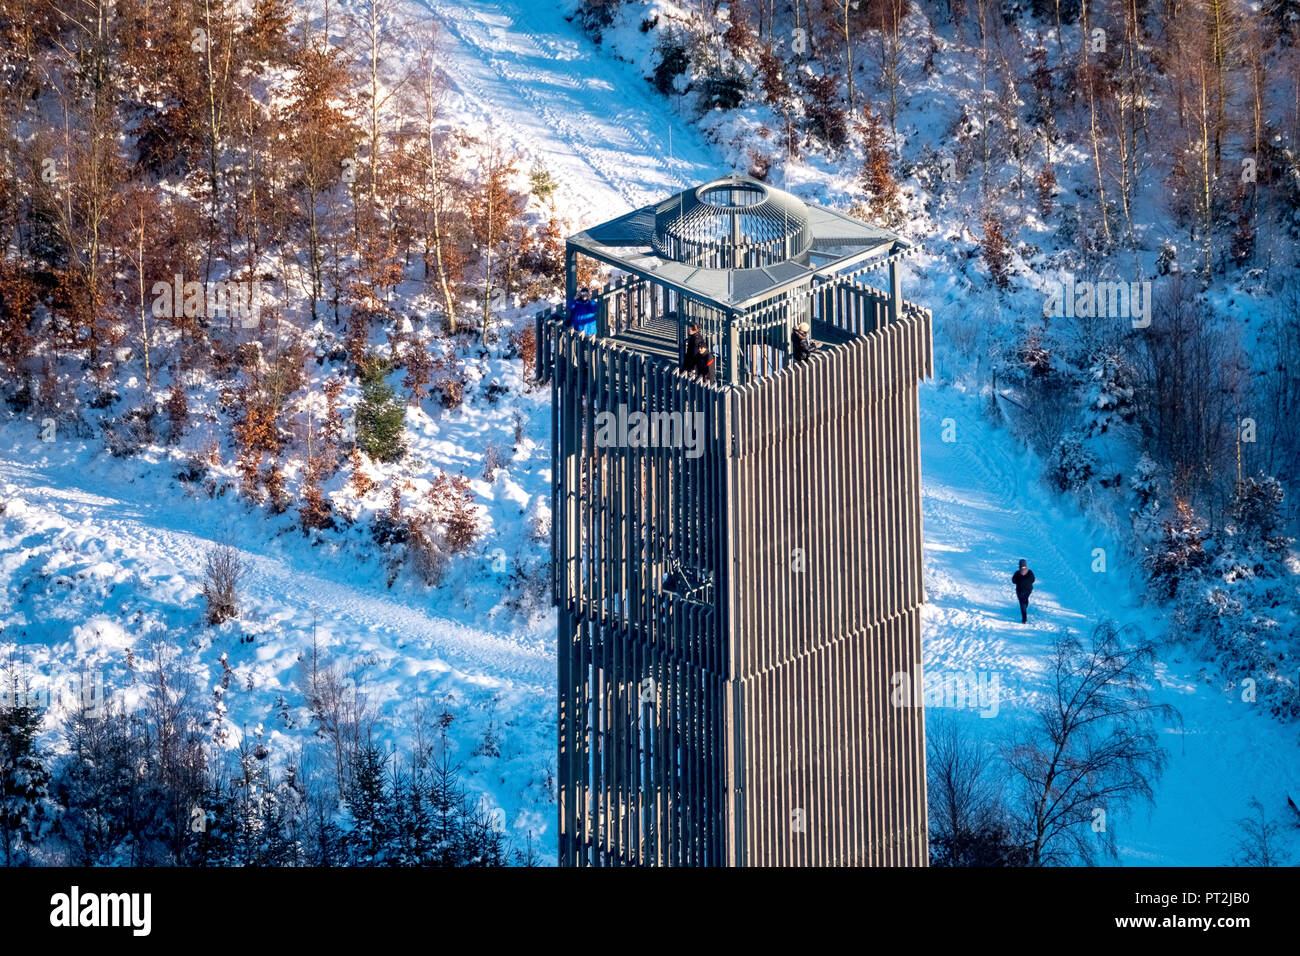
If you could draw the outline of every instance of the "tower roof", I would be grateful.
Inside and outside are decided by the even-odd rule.
[[[865,224],[832,209],[814,205],[751,177],[736,174],[711,181],[571,236],[567,244],[583,254],[728,309],[741,309],[818,274],[827,275],[871,261],[874,266],[906,253],[912,248],[896,234]]]

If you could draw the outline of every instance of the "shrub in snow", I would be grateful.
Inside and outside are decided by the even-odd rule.
[[[550,507],[543,497],[539,496],[534,499],[529,520],[533,539],[537,541],[543,541],[549,539],[552,526],[552,512]]]
[[[463,363],[450,349],[446,355],[435,363],[434,390],[438,393],[441,405],[448,409],[458,408],[463,402],[465,389],[468,382]]]
[[[456,554],[466,552],[477,538],[479,532],[477,512],[472,491],[469,487],[469,480],[463,476],[451,476],[441,472],[428,493],[428,497],[434,513],[445,528],[445,541],[450,552]]]
[[[1204,642],[1200,652],[1216,663],[1227,680],[1238,689],[1246,702],[1259,703],[1276,718],[1290,721],[1300,716],[1300,700],[1295,673],[1289,662],[1298,650],[1296,633],[1286,634],[1276,609],[1286,598],[1285,589],[1247,578],[1233,580],[1225,579],[1211,587],[1190,592],[1180,601],[1179,612],[1186,633],[1194,634]]]
[[[614,16],[621,0],[581,0],[578,11],[578,16],[584,30],[590,33],[594,42],[600,43],[603,29],[613,24]]]
[[[377,514],[371,526],[372,539],[379,545],[402,544],[406,542],[409,536],[409,523],[402,507],[401,487],[395,483],[389,487],[389,500],[387,509]]]
[[[817,75],[810,72],[805,72],[799,75],[799,84],[805,96],[804,107],[808,132],[832,150],[838,150],[846,143],[848,131],[847,113],[841,104],[838,75],[833,74]]]
[[[688,45],[681,31],[669,28],[662,31],[654,52],[655,64],[651,80],[656,90],[662,95],[667,96],[682,91],[680,80],[690,68]]]
[[[1282,489],[1274,479],[1262,475],[1242,480],[1229,510],[1229,525],[1208,536],[1188,505],[1178,498],[1175,516],[1165,523],[1161,541],[1147,560],[1152,582],[1166,597],[1177,598],[1175,609],[1179,633],[1194,635],[1201,642],[1200,653],[1217,664],[1222,676],[1239,690],[1244,701],[1261,703],[1273,716],[1287,720],[1300,718],[1300,688],[1293,663],[1300,654],[1300,630],[1296,630],[1300,593],[1283,560],[1288,541],[1279,534]]]
[[[700,96],[699,107],[701,111],[737,109],[743,104],[746,90],[750,87],[750,79],[735,62],[715,62],[709,64],[704,70],[699,83]]]
[[[1067,435],[1058,442],[1048,463],[1048,473],[1055,486],[1063,492],[1075,491],[1084,487],[1095,473],[1097,460],[1078,435]]]
[[[535,162],[529,173],[530,188],[533,194],[544,203],[548,203],[559,187],[558,182],[543,161],[539,158]]]
[[[727,28],[723,31],[722,38],[728,53],[738,61],[749,62],[756,51],[759,39],[747,13],[740,4],[733,4],[729,10],[727,21]]]
[[[93,398],[88,403],[90,408],[98,410],[102,410],[108,408],[120,400],[120,394],[115,390],[110,388],[102,390]]]
[[[565,276],[565,227],[555,213],[551,212],[546,224],[535,228],[519,258],[520,269],[537,277],[524,286],[523,294],[526,300],[546,298],[562,289]]]
[[[335,528],[332,505],[321,489],[320,481],[325,464],[324,455],[315,455],[309,462],[302,493],[304,503],[299,510],[299,520],[304,533],[314,529],[319,530]]]
[[[268,498],[268,505],[274,514],[282,514],[292,501],[285,485],[283,470],[278,460],[272,460],[261,476],[262,483],[266,490]]]
[[[0,706],[0,842],[5,866],[27,865],[33,862],[33,853],[55,823],[57,809],[49,794],[50,775],[46,768],[43,754],[36,741],[41,726],[41,713],[24,701],[14,706]],[[14,678],[9,689],[9,701],[21,700],[27,696]]]
[[[1089,403],[1092,419],[1089,425],[1091,434],[1105,433],[1115,418],[1125,423],[1132,423],[1136,414],[1134,402],[1138,377],[1136,369],[1120,350],[1113,348],[1104,348],[1097,352],[1089,369],[1089,375],[1092,387]]]
[[[168,420],[168,432],[167,439],[169,443],[174,444],[179,441],[187,426],[189,417],[187,397],[181,384],[178,380],[173,382],[166,404],[166,408]]]
[[[1265,565],[1269,570],[1275,569],[1290,540],[1281,533],[1284,492],[1281,483],[1275,478],[1261,473],[1256,477],[1245,477],[1237,486],[1231,506],[1232,523],[1229,530],[1233,551],[1248,557],[1258,565]]]
[[[1154,514],[1159,508],[1157,481],[1160,468],[1152,457],[1144,451],[1136,464],[1131,483],[1137,498],[1139,513],[1146,515]]]
[[[202,591],[207,603],[206,619],[210,625],[217,625],[238,615],[238,587],[245,574],[245,568],[239,553],[233,546],[222,544],[209,549],[205,557]]]
[[[860,177],[862,186],[867,196],[867,208],[868,216],[888,227],[896,227],[901,223],[903,216],[899,188],[893,172],[892,155],[887,143],[881,117],[868,106],[865,110],[863,119],[858,125],[858,130],[864,139],[865,157]]]
[[[768,43],[764,45],[759,54],[756,69],[765,104],[772,106],[778,106],[789,100],[794,92],[786,77],[784,61],[772,44]]]
[[[536,329],[531,324],[513,332],[509,335],[509,343],[516,354],[520,357],[523,367],[523,377],[526,390],[531,386],[536,377],[537,347]]]
[[[407,541],[407,556],[417,575],[425,585],[432,587],[438,586],[443,580],[449,558],[441,543],[439,534],[428,517],[423,515],[413,516],[410,523]]]
[[[762,181],[767,181],[771,171],[771,167],[774,157],[769,153],[759,149],[750,147],[747,152],[749,163],[747,174]]]
[[[1052,456],[1062,436],[1070,433],[1078,414],[1074,380],[1068,373],[1054,365],[1053,349],[1047,345],[1043,328],[1034,327],[1027,330],[1012,344],[1012,351],[1007,361],[1005,380],[1019,386],[1019,397],[1009,399],[1015,410],[1010,414],[1022,436],[1044,458]]]
[[[153,426],[154,411],[152,407],[142,407],[129,411],[118,419],[100,422],[107,450],[115,457],[127,457],[137,454],[155,440],[155,434]]]
[[[1053,200],[1056,190],[1057,182],[1053,165],[1047,161],[1040,169],[1036,177],[1036,185],[1038,196],[1038,206],[1040,214],[1043,218],[1050,217],[1053,207]]]
[[[479,534],[477,510],[467,477],[440,473],[422,499],[409,507],[403,507],[401,487],[395,483],[390,488],[388,509],[376,516],[371,529],[373,540],[387,548],[396,545],[404,545],[402,551],[394,551],[389,562],[389,584],[396,580],[403,558],[409,561],[420,578],[431,587],[441,583],[450,557],[468,550]]]
[[[429,351],[429,343],[416,334],[411,334],[402,339],[401,350],[405,372],[402,384],[410,393],[411,402],[417,406],[427,394],[429,384],[435,371],[436,363]]]
[[[502,605],[530,622],[538,619],[548,612],[550,604],[550,564],[547,558],[517,560],[512,567],[509,582]]]
[[[260,391],[252,392],[241,388],[235,403],[243,408],[241,419],[232,429],[238,451],[237,465],[241,478],[241,491],[252,500],[257,500],[259,483],[262,479],[260,464],[264,455],[279,453],[280,439],[276,420],[278,411],[273,397]]]
[[[1032,378],[1045,378],[1051,376],[1056,370],[1053,359],[1053,348],[1048,344],[1045,330],[1040,326],[1024,328],[1012,344],[1008,369],[1014,381],[1026,381]]]
[[[373,357],[361,365],[362,398],[356,413],[356,442],[372,459],[383,462],[393,462],[401,459],[405,453],[404,428],[405,411],[395,392],[386,380],[387,364]]]
[[[495,758],[501,755],[499,739],[496,732],[495,721],[490,720],[485,730],[481,741],[474,751],[474,755]]]
[[[4,392],[6,402],[15,413],[21,414],[27,412],[34,403],[31,375],[26,375],[9,386],[7,385]]]
[[[1198,580],[1208,564],[1209,558],[1205,550],[1205,535],[1201,523],[1188,503],[1180,498],[1175,498],[1175,515],[1163,524],[1161,539],[1146,559],[1151,584],[1170,598],[1175,597],[1188,581]]]
[[[354,447],[350,456],[352,469],[349,481],[349,487],[357,498],[363,498],[375,487],[376,482],[367,472],[360,448]]]
[[[482,475],[483,479],[489,483],[494,481],[497,473],[503,466],[502,461],[504,453],[501,447],[495,443],[490,442],[484,445],[484,465]]]
[[[1002,223],[995,213],[990,212],[985,215],[983,222],[983,234],[981,238],[981,253],[989,270],[992,281],[999,290],[1007,290],[1010,286],[1011,250]]]
[[[1176,249],[1172,243],[1166,241],[1161,243],[1155,265],[1157,275],[1165,275],[1178,272],[1177,254]]]

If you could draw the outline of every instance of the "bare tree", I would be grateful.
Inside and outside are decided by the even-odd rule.
[[[878,22],[872,24],[877,34],[877,41],[873,51],[873,58],[879,69],[881,82],[885,90],[886,108],[891,134],[897,136],[897,119],[905,72],[907,67],[906,48],[902,41],[902,25],[908,14],[909,6],[907,0],[883,0],[871,14]]]
[[[1151,314],[1151,326],[1135,334],[1139,343],[1134,363],[1139,373],[1138,398],[1139,419],[1145,438],[1170,469],[1176,496],[1208,495],[1212,524],[1233,489],[1226,479],[1232,472],[1231,462],[1242,381],[1241,352],[1226,330],[1212,327],[1210,307],[1181,276],[1172,276],[1159,287]]]
[[[1097,103],[1098,93],[1097,87],[1104,82],[1102,66],[1090,57],[1092,37],[1088,3],[1081,3],[1080,62],[1078,73],[1088,97],[1090,136],[1098,188],[1098,203],[1106,247],[1110,248],[1111,236],[1103,170],[1103,162]]]
[[[1293,283],[1278,298],[1269,316],[1263,339],[1267,346],[1263,354],[1270,357],[1263,370],[1261,383],[1253,392],[1256,401],[1262,404],[1261,418],[1271,440],[1248,443],[1237,442],[1239,457],[1249,455],[1246,465],[1253,471],[1262,470],[1275,476],[1291,489],[1300,488],[1300,437],[1293,425],[1300,417],[1300,389],[1295,388],[1295,369],[1300,366],[1300,285]],[[1296,503],[1300,495],[1291,494],[1283,506],[1289,511],[1288,526],[1294,528],[1300,513]]]
[[[350,680],[345,679],[337,665],[321,656],[315,634],[316,613],[314,610],[312,648],[309,656],[299,662],[298,685],[305,698],[318,733],[330,743],[338,798],[349,792],[355,755],[364,741],[370,738],[374,724],[374,714],[365,697]]]
[[[962,734],[956,722],[950,718],[932,722],[927,729],[927,778],[931,863],[938,866],[972,866],[1025,865],[1026,851],[1013,837],[1001,798],[993,760],[995,753]]]
[[[1288,865],[1282,848],[1284,828],[1281,823],[1269,819],[1264,806],[1258,798],[1252,796],[1249,803],[1251,814],[1238,820],[1239,832],[1237,851],[1232,860],[1233,865],[1247,867],[1275,867]]]
[[[239,551],[227,542],[215,546],[208,551],[205,557],[203,591],[207,604],[207,620],[210,625],[216,625],[238,616],[238,588],[246,573],[246,569]]]
[[[1049,686],[1032,728],[1013,737],[1005,752],[1019,799],[1013,810],[1027,841],[1029,866],[1064,864],[1077,860],[1093,863],[1101,853],[1115,856],[1114,833],[1108,822],[1137,800],[1153,802],[1154,786],[1167,760],[1159,741],[1156,721],[1180,719],[1171,706],[1151,702],[1149,691],[1156,646],[1134,628],[1107,621],[1099,623],[1086,643],[1071,633],[1057,639],[1048,666]]]
[[[426,206],[431,216],[431,226],[426,237],[426,269],[428,260],[427,250],[431,247],[444,310],[446,331],[450,333],[456,332],[456,309],[448,265],[449,201],[451,193],[451,166],[454,161],[455,138],[438,130],[443,112],[443,103],[446,87],[444,75],[438,67],[435,52],[436,36],[431,34],[421,55],[417,74],[423,121],[422,136],[425,147],[420,158],[425,168]]]
[[[157,785],[157,813],[165,823],[160,828],[172,860],[180,860],[193,808],[200,803],[206,779],[206,760],[198,729],[200,722],[195,703],[194,682],[177,664],[179,653],[175,647],[159,642],[153,646],[152,687],[145,708],[146,751],[152,755],[150,772]]]
[[[855,70],[853,55],[854,15],[859,7],[859,0],[827,0],[826,14],[833,19],[834,28],[843,42],[844,58],[844,66],[847,84],[847,97],[850,114],[856,111]]]

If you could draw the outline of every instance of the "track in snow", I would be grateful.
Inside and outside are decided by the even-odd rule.
[[[240,533],[236,541],[248,570],[242,598],[253,607],[293,609],[299,619],[314,606],[321,609],[322,621],[344,634],[364,635],[367,642],[394,648],[409,647],[422,658],[432,654],[447,665],[468,674],[486,675],[534,686],[551,686],[554,666],[548,650],[511,641],[510,636],[434,614],[426,603],[416,607],[381,586],[360,580],[346,558],[334,563],[309,550],[306,560],[296,560],[304,551]],[[57,475],[0,459],[0,488],[10,482],[29,505],[50,510],[71,526],[64,536],[105,546],[152,568],[173,569],[176,574],[193,578],[207,550],[225,537],[225,528],[201,525],[197,519],[202,507],[150,497],[131,502],[82,485],[75,475],[61,469]]]
[[[976,399],[928,384],[921,391],[923,502],[927,604],[922,615],[926,674],[932,679],[969,672],[999,675],[1002,694],[998,719],[978,719],[970,709],[955,715],[969,732],[995,745],[1005,739],[1006,732],[1028,717],[1033,694],[1046,689],[1045,668],[1055,633],[1068,629],[1085,635],[1103,618],[1137,625],[1153,637],[1162,633],[1158,609],[1142,605],[1117,541],[1055,496],[1037,479],[1041,463],[1026,452],[1009,452],[1015,440],[983,419]],[[1273,807],[1300,784],[1293,732],[1206,678],[1207,668],[1181,648],[1162,653],[1152,697],[1181,711],[1182,724],[1159,728],[1170,764],[1156,787],[1155,808],[1138,807],[1130,818],[1111,813],[1122,863],[1214,866],[1228,863],[1252,795]],[[1021,624],[1010,577],[1020,556],[1028,560],[1037,577],[1028,625]],[[1093,572],[1093,548],[1106,550],[1108,570]],[[956,442],[942,442],[943,419],[956,422]],[[927,710],[927,720],[941,719],[941,713]]]
[[[514,2],[453,2],[449,0],[420,0],[442,24],[443,69],[462,99],[463,113],[474,118],[493,141],[506,143],[530,161],[542,160],[558,183],[557,205],[576,217],[575,226],[582,229],[722,172],[715,151],[665,105],[631,65],[606,58],[553,4]]]

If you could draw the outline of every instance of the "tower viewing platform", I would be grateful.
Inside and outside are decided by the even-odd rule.
[[[595,294],[599,306],[597,334],[644,354],[671,361],[680,358],[689,322],[697,323],[717,359],[717,381],[724,384],[742,384],[778,372],[789,363],[792,337],[800,322],[808,322],[814,342],[832,346],[877,329],[915,308],[901,299],[898,263],[913,249],[897,235],[860,222],[834,210],[813,205],[752,178],[736,175],[705,184],[574,235],[567,242],[567,301],[574,301],[578,288],[578,259],[583,256],[615,268],[621,277]],[[879,287],[867,280],[880,276]]]

